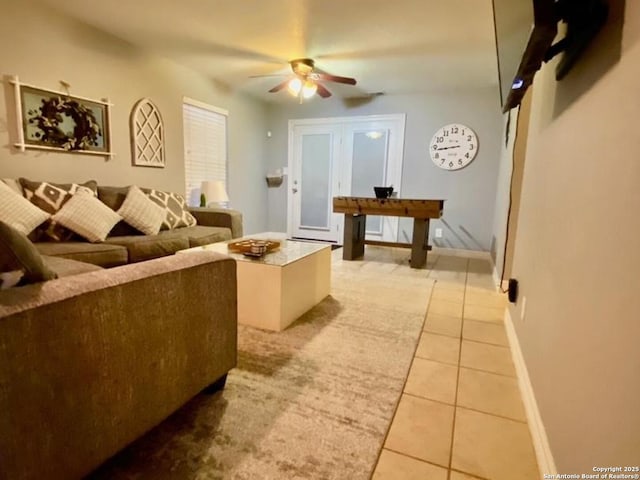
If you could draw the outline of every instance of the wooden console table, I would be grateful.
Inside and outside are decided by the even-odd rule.
[[[431,248],[428,244],[429,222],[430,218],[441,218],[445,200],[408,199],[382,199],[362,197],[333,197],[333,212],[345,214],[343,250],[343,260],[353,260],[363,256],[365,244],[407,247],[411,247],[411,258],[410,263],[412,268],[422,268],[426,265],[427,251]],[[365,241],[366,221],[366,215],[374,215],[404,217],[414,217],[412,244],[370,241]]]

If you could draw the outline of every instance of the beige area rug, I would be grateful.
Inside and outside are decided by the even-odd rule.
[[[405,260],[404,255],[386,262],[342,262],[340,249],[334,255],[331,295],[282,333],[272,333],[241,326],[239,330],[239,365],[229,373],[226,389],[214,395],[199,395],[159,426],[112,459],[92,475],[92,479],[351,479],[368,479],[372,473],[403,387],[423,324],[433,281],[427,278],[427,270],[413,270],[399,263]]]

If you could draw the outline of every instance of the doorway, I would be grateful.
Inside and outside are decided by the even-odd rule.
[[[288,199],[288,234],[290,238],[318,240],[342,244],[343,214],[334,214],[332,210],[332,199],[336,196],[352,196],[373,197],[373,186],[393,186],[396,192],[400,192],[404,142],[405,114],[289,120],[289,151],[288,160],[290,176]],[[398,234],[398,219],[394,217],[367,216],[366,239],[396,242]]]

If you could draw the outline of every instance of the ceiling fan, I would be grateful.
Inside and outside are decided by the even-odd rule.
[[[301,102],[317,93],[321,98],[329,98],[332,94],[320,81],[334,82],[350,85],[356,85],[356,80],[352,78],[333,75],[316,70],[314,60],[309,58],[300,58],[289,61],[293,73],[293,77],[283,81],[269,90],[270,93],[276,93],[286,88],[291,95],[299,97]]]

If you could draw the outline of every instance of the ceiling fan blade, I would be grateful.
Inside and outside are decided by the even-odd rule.
[[[279,91],[285,88],[289,82],[289,79],[287,79],[269,90],[270,93],[274,93]]]
[[[338,76],[333,75],[325,73],[314,73],[313,75],[317,76],[317,78],[322,80],[351,85],[356,85],[357,82],[354,78]]]
[[[323,98],[327,98],[331,96],[332,95],[331,92],[322,85],[318,83],[317,84],[317,94]]]

